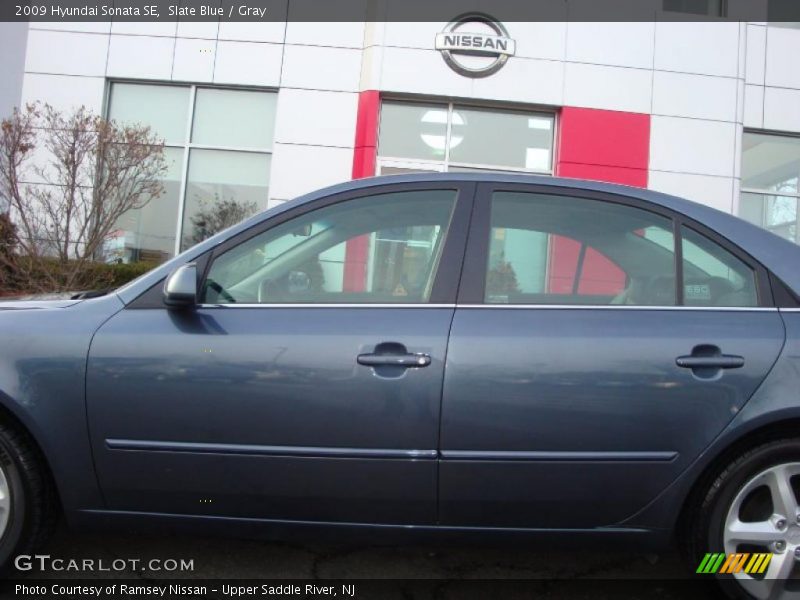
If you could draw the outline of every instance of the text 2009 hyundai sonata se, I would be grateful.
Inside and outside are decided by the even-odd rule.
[[[698,564],[705,553],[773,553],[765,575],[721,575],[722,586],[761,598],[785,584],[800,562],[800,248],[744,221],[691,202],[643,190],[571,180],[495,174],[399,175],[343,184],[280,206],[206,241],[114,293],[84,301],[4,303],[0,316],[0,446],[0,559],[6,561],[40,540],[56,504],[73,525],[140,521],[264,524],[386,525],[425,530],[558,531],[560,535],[630,538],[631,542],[666,543],[676,532]]]

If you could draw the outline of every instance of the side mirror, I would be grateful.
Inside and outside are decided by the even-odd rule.
[[[194,262],[180,267],[169,275],[165,282],[163,293],[164,303],[171,308],[183,308],[194,306],[197,301],[197,270]]]

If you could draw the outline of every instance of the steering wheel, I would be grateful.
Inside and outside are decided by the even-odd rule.
[[[207,278],[206,285],[217,293],[219,297],[223,299],[229,303],[237,303],[237,300],[219,284],[213,280]]]

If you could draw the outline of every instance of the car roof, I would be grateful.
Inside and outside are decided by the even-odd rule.
[[[450,182],[529,184],[559,188],[600,192],[636,199],[679,213],[699,222],[731,242],[769,269],[791,289],[800,298],[800,246],[730,214],[693,201],[643,188],[586,180],[517,173],[491,172],[472,173],[462,172],[444,173],[417,173],[371,177],[349,181],[314,191],[267,210],[199,244],[184,254],[166,263],[118,292],[124,302],[128,303],[179,265],[198,256],[230,237],[260,222],[292,209],[332,195],[394,184],[437,183]]]

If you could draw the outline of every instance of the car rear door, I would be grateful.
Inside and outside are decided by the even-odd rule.
[[[632,199],[571,189],[496,184],[479,187],[457,309],[451,331],[443,393],[440,480],[440,515],[443,524],[541,528],[589,528],[620,523],[650,502],[713,440],[746,402],[774,364],[784,340],[784,328],[772,301],[763,268],[701,226]]]
[[[88,414],[98,477],[110,509],[316,521],[427,524],[435,522],[439,416],[445,354],[474,189],[473,184],[431,183],[387,186],[343,194],[295,210],[253,228],[217,248],[210,256],[199,305],[191,311],[170,311],[158,302],[135,302],[100,327],[90,348],[87,384]]]

